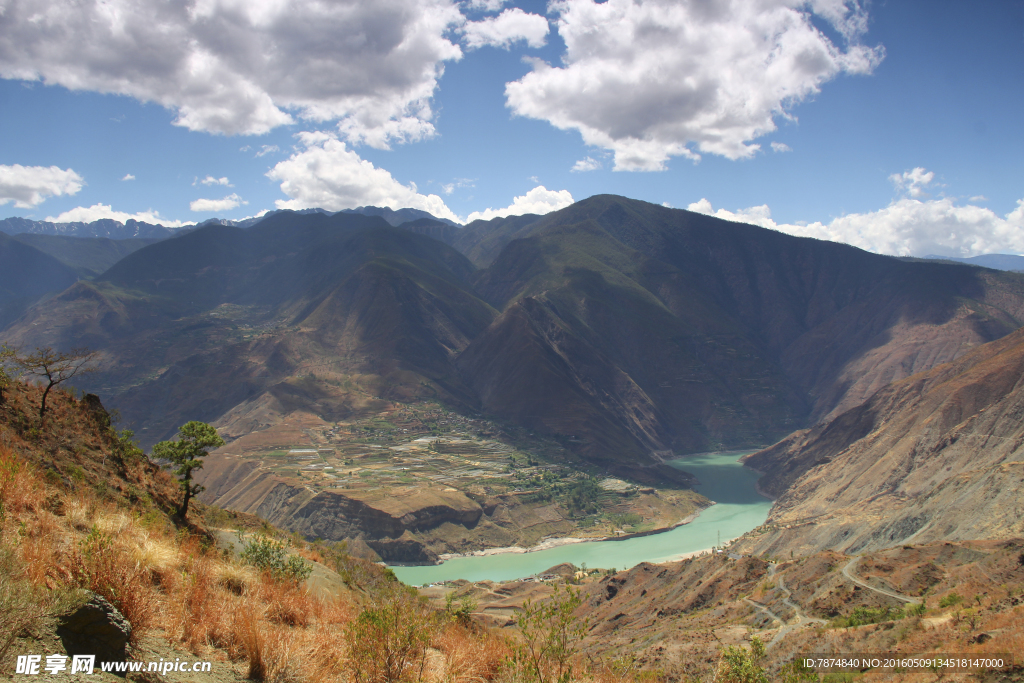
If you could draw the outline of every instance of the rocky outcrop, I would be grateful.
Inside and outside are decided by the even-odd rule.
[[[86,602],[70,613],[60,618],[57,632],[68,654],[96,655],[96,661],[123,661],[127,659],[126,648],[131,636],[132,626],[124,616],[110,603],[100,595],[88,592]]]

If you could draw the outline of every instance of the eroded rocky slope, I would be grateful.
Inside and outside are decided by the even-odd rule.
[[[761,533],[745,538],[741,547],[751,552],[783,555],[812,552],[826,547],[852,553],[911,542],[1005,538],[1024,534],[1024,506],[1020,494],[1024,484],[1024,331],[1020,331],[979,348],[957,360],[885,387],[866,402],[829,422],[795,433],[771,447],[747,457],[747,464],[766,473],[760,486],[778,498]]]

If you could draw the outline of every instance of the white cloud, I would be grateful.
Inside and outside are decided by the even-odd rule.
[[[494,218],[532,213],[542,215],[570,206],[574,201],[568,190],[554,191],[548,190],[543,186],[537,186],[529,191],[524,195],[515,197],[511,205],[501,209],[493,209],[489,208],[484,211],[472,212],[467,219],[467,223],[476,220],[490,220]]]
[[[976,195],[969,198],[969,201],[974,202],[982,202],[989,201],[987,197],[983,195]]]
[[[584,172],[596,170],[602,168],[602,164],[600,161],[588,156],[581,160],[578,160],[570,170],[573,172]]]
[[[438,195],[425,195],[418,193],[415,184],[403,185],[386,170],[375,166],[347,148],[344,142],[328,134],[320,132],[305,132],[298,135],[301,149],[277,164],[265,175],[280,182],[281,190],[292,199],[276,201],[278,209],[322,208],[333,211],[370,205],[395,209],[414,208],[426,211],[437,217],[461,222]]]
[[[134,180],[137,178],[132,174],[128,173],[123,177],[120,179],[123,181],[129,181]]]
[[[672,155],[698,159],[698,151],[734,159],[749,157],[761,147],[750,142],[776,129],[775,116],[789,117],[792,107],[818,92],[822,84],[842,73],[870,73],[883,57],[883,49],[865,47],[856,41],[867,22],[865,12],[852,0],[668,0],[555,0],[549,7],[559,15],[556,28],[568,47],[559,68],[535,59],[531,73],[506,86],[507,104],[515,114],[547,121],[558,128],[579,130],[585,143],[614,151],[616,170],[662,170]],[[845,49],[836,45],[812,23],[811,11],[838,29],[847,42]]]
[[[456,178],[450,183],[440,185],[445,195],[451,195],[455,189],[464,188],[471,188],[476,186],[472,179]]]
[[[378,144],[432,134],[430,102],[446,61],[460,59],[462,50],[445,35],[466,22],[454,0],[332,0],[192,0],[184,3],[159,0],[34,0],[30,2],[4,2],[0,8],[0,77],[42,82],[78,90],[120,94],[158,103],[177,112],[175,123],[188,129],[227,134],[261,134],[299,118],[319,122],[341,120],[347,132]]]
[[[13,201],[16,208],[33,208],[52,196],[75,195],[84,185],[84,179],[71,169],[63,170],[56,166],[45,167],[41,166],[23,166],[15,164],[9,166],[0,164],[0,206]]]
[[[892,174],[889,178],[898,191],[905,191],[911,198],[919,198],[929,196],[925,189],[933,180],[935,176],[934,172],[929,172],[921,167],[916,167],[910,171],[907,171],[901,174]]]
[[[262,147],[255,153],[255,157],[259,158],[271,153],[277,152],[281,151],[277,145],[262,145]]]
[[[722,209],[714,210],[707,198],[691,204],[687,209],[729,220],[753,224],[794,235],[845,243],[881,254],[923,256],[931,254],[962,257],[991,253],[1024,253],[1024,199],[1018,201],[1017,209],[1001,217],[989,209],[972,205],[957,205],[950,197],[923,201],[904,196],[881,210],[860,214],[850,214],[834,219],[828,224],[817,222],[806,224],[778,224],[772,219],[769,207],[764,205],[732,211]]]
[[[508,8],[496,17],[489,17],[479,21],[465,23],[463,28],[466,44],[471,49],[487,46],[492,46],[507,49],[519,40],[525,40],[530,47],[539,48],[544,46],[549,30],[548,20],[541,15],[527,13],[518,8]]]
[[[45,221],[58,223],[77,222],[89,223],[101,219],[110,219],[124,223],[130,220],[162,225],[166,227],[179,227],[193,224],[177,220],[170,220],[160,217],[158,212],[151,210],[132,214],[112,210],[111,205],[105,205],[98,203],[90,207],[78,207],[62,213],[55,217],[47,217]]]
[[[775,152],[779,153],[786,152],[791,152],[792,150],[787,144],[774,141],[773,140],[770,144],[771,149]]]
[[[207,186],[218,185],[230,187],[234,187],[233,186],[227,177],[216,178],[210,175],[207,176],[207,177],[201,180],[197,178],[193,183],[194,187],[197,183],[197,182]]]
[[[222,212],[231,210],[241,205],[247,205],[248,203],[235,193],[233,193],[221,199],[208,199],[202,198],[195,200],[190,203],[190,210],[194,212]]]

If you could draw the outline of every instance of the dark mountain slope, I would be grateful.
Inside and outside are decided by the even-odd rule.
[[[24,313],[27,308],[46,295],[62,291],[78,280],[78,276],[71,268],[49,255],[30,245],[21,242],[0,232],[0,328],[5,327]]]
[[[922,542],[979,538],[1007,538],[1024,534],[1024,514],[1019,493],[1024,485],[1024,330],[976,349],[961,358],[885,387],[868,401],[825,424],[794,433],[776,445],[748,457],[748,464],[767,473],[761,485],[778,498],[769,517],[770,530],[743,543],[745,548],[778,555],[785,551],[810,552],[827,547],[850,552],[894,546],[907,541]]]
[[[482,268],[489,266],[512,240],[529,235],[529,228],[542,217],[527,213],[526,215],[497,218],[488,221],[478,220],[464,226],[452,244],[475,264]]]
[[[398,226],[416,233],[429,236],[448,245],[454,245],[458,238],[464,230],[460,227],[431,218],[420,218],[402,223]]]
[[[642,282],[682,276],[680,272],[623,245],[591,220],[580,224],[553,226],[536,236],[512,242],[493,265],[477,277],[478,291],[505,312],[461,356],[458,363],[488,409],[558,433],[577,435],[583,442],[581,449],[590,459],[656,463],[650,452],[674,450],[693,452],[723,444],[761,443],[798,425],[808,409],[802,398],[726,312],[682,285],[674,293],[690,301],[676,314]]]
[[[440,242],[390,226],[376,216],[279,213],[248,229],[214,225],[147,247],[121,260],[94,283],[80,283],[33,312],[30,320],[6,333],[11,342],[28,343],[44,338],[59,346],[87,344],[104,352],[100,371],[89,383],[102,387],[129,420],[139,425],[147,443],[163,438],[186,419],[217,420],[231,411],[249,421],[260,421],[252,412],[283,404],[335,419],[352,411],[353,405],[374,396],[408,397],[424,392],[459,405],[475,401],[451,365],[454,355],[489,324],[494,312],[467,289],[473,266],[461,255]]]
[[[87,278],[95,277],[105,271],[120,259],[150,244],[158,242],[162,238],[143,238],[111,239],[104,237],[82,237],[29,233],[22,233],[14,236],[15,240],[34,247],[55,258],[76,271],[80,277]]]
[[[584,432],[597,411],[641,450],[692,450],[720,445],[745,445],[785,433],[799,422],[834,415],[859,402],[885,384],[953,358],[1017,328],[1024,319],[1024,280],[1019,275],[938,263],[908,263],[834,243],[793,237],[760,228],[612,196],[597,196],[514,228],[499,225],[491,232],[517,235],[475,280],[479,293],[505,314],[463,354],[459,364],[490,410],[523,418],[529,409],[539,422],[564,433]],[[519,378],[517,363],[502,364],[502,350],[542,344],[533,356],[572,355],[559,350],[568,338],[595,351],[607,366],[600,373],[585,365],[559,375],[568,386],[555,388],[556,379]],[[614,407],[601,396],[617,395],[619,384],[633,397]],[[558,342],[536,331],[559,330]],[[554,396],[581,396],[576,406]],[[532,297],[540,306],[520,305]],[[618,370],[631,380],[623,385]]]

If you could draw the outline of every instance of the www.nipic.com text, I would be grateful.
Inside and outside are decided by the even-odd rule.
[[[96,667],[95,655],[77,655],[71,656],[55,654],[44,657],[40,655],[21,655],[17,657],[16,674],[31,675],[69,673],[93,674]],[[212,666],[210,661],[170,660],[161,659],[157,661],[125,661],[99,662],[100,671],[116,673],[141,672],[152,672],[164,675],[171,672],[192,673],[210,672]]]

